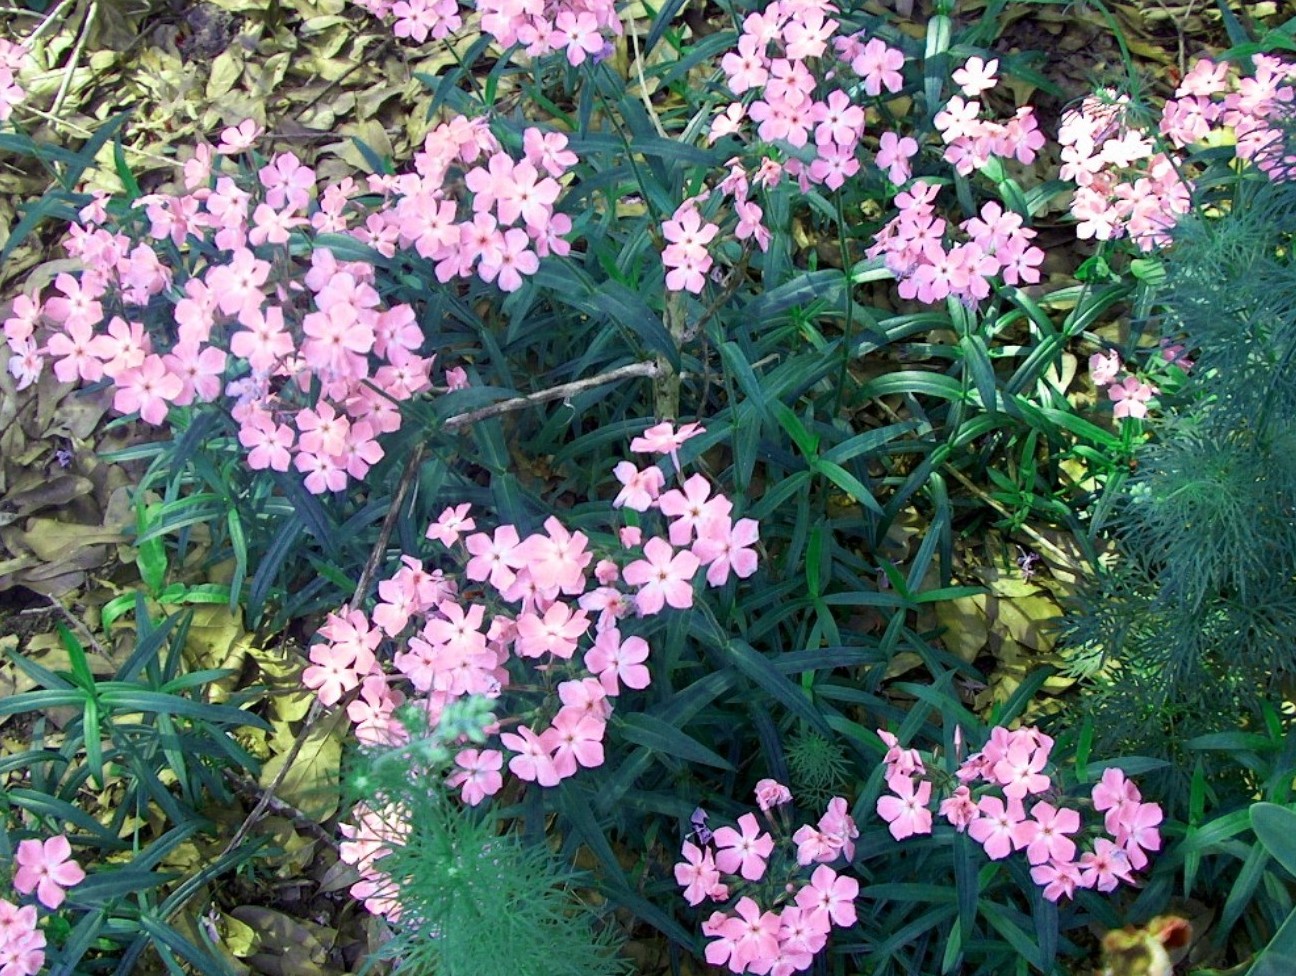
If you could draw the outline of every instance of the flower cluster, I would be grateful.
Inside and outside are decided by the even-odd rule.
[[[1050,901],[1073,896],[1077,887],[1110,892],[1122,882],[1133,884],[1132,871],[1147,867],[1147,852],[1160,850],[1162,811],[1156,803],[1144,803],[1136,786],[1117,768],[1108,768],[1091,792],[1092,809],[1104,815],[1105,836],[1094,836],[1090,849],[1081,852],[1075,839],[1083,830],[1080,810],[1065,805],[1047,770],[1054,740],[1029,726],[1013,731],[997,726],[982,750],[964,760],[955,775],[960,784],[939,803],[939,816],[981,844],[988,857],[997,861],[1023,849],[1031,866],[1031,875]],[[932,778],[917,750],[902,748],[894,735],[878,730],[888,749],[884,761],[889,792],[878,799],[877,810],[896,840],[932,832]],[[979,783],[987,786],[975,797],[971,790]]]
[[[940,187],[920,180],[895,197],[899,212],[876,236],[875,242],[866,252],[869,257],[883,257],[889,270],[897,277],[900,297],[928,304],[940,303],[951,296],[971,306],[989,295],[995,276],[1010,285],[1039,282],[1045,252],[1032,244],[1036,232],[1025,226],[1022,216],[992,201],[985,203],[979,216],[967,219],[957,226],[969,239],[963,243],[947,243],[948,222],[936,214],[935,203]]]
[[[339,260],[320,235],[349,234],[388,259],[401,247],[419,255],[442,284],[474,275],[506,292],[516,290],[547,253],[567,254],[570,219],[553,211],[562,176],[576,160],[561,134],[528,127],[523,134],[523,159],[505,153],[483,120],[458,116],[432,130],[414,161],[413,173],[369,178],[368,193],[351,178],[319,189],[315,172],[290,152],[276,154],[259,167],[249,152],[261,133],[251,121],[224,131],[215,150],[204,145],[184,167],[184,191],[142,196],[127,213],[110,215],[100,195],[82,210],[65,246],[85,267],[79,276],[62,273],[46,296],[20,295],[3,329],[11,354],[9,369],[23,388],[37,380],[47,356],[59,382],[112,382],[115,409],[159,426],[171,407],[211,403],[229,410],[252,470],[300,471],[310,492],[337,491],[360,479],[385,455],[378,438],[401,427],[400,403],[431,390],[436,353],[424,349],[425,332],[409,304],[382,305],[373,262]],[[223,159],[248,152],[256,181],[221,171]],[[444,373],[450,389],[467,382],[457,367]]]
[[[614,4],[608,0],[478,0],[474,5],[479,16],[478,26],[482,33],[491,35],[503,50],[521,46],[528,57],[537,58],[562,50],[571,66],[579,66],[587,60],[602,61],[611,55],[611,37],[621,36],[623,28]],[[422,43],[429,39],[440,40],[459,30],[463,24],[457,0],[354,0],[358,5],[380,18],[392,17],[394,36]]]
[[[469,805],[480,804],[503,789],[506,769],[518,780],[546,788],[604,762],[604,743],[614,703],[624,691],[649,687],[649,644],[642,636],[622,633],[625,620],[693,606],[695,579],[704,573],[712,586],[755,572],[757,527],[753,519],[732,520],[733,503],[697,473],[667,492],[661,469],[624,463],[653,488],[641,511],[655,506],[665,518],[664,533],[644,541],[639,526],[621,528],[621,546],[598,552],[588,536],[551,516],[539,532],[525,534],[509,523],[481,532],[469,504],[451,505],[427,528],[427,538],[462,556],[459,579],[406,554],[394,575],[380,582],[374,609],[331,613],[321,628],[302,679],[327,707],[356,692],[346,708],[357,740],[369,746],[398,747],[408,742],[407,710],[416,708],[421,724],[435,729],[448,704],[472,695],[499,702],[505,718],[487,730],[493,740],[457,749],[446,784]],[[355,858],[366,884],[356,892],[376,911],[389,910],[382,893],[389,891],[373,852],[388,841],[378,827],[392,817],[362,810],[353,832]],[[703,429],[695,424],[677,429],[664,422],[632,441],[633,450],[677,457],[678,447]],[[389,659],[399,687],[378,662]]]
[[[1108,397],[1115,405],[1113,412],[1115,419],[1146,417],[1149,403],[1160,390],[1156,384],[1131,373],[1122,374],[1123,365],[1119,354],[1114,349],[1103,353],[1094,353],[1089,360],[1090,377],[1098,388],[1107,387]],[[1186,357],[1184,347],[1167,339],[1161,339],[1159,355],[1148,365],[1153,373],[1172,367],[1188,373],[1194,362]]]
[[[1184,77],[1173,98],[1165,101],[1156,133],[1141,127],[1132,116],[1129,96],[1105,90],[1064,115],[1059,132],[1063,163],[1060,176],[1077,184],[1070,210],[1078,220],[1077,233],[1082,239],[1112,240],[1127,236],[1144,252],[1169,242],[1169,232],[1191,205],[1192,185],[1183,178],[1189,164],[1182,151],[1231,129],[1237,159],[1250,162],[1273,179],[1288,179],[1293,161],[1280,125],[1296,106],[1296,66],[1269,55],[1254,55],[1252,76],[1242,77],[1227,64],[1199,59]]]
[[[20,841],[14,853],[15,868],[13,885],[18,894],[29,896],[34,893],[40,905],[51,910],[59,909],[66,897],[66,889],[76,886],[85,878],[85,872],[72,857],[70,844],[64,835],[55,835],[45,840],[31,839]],[[38,913],[36,904],[20,906],[0,898],[0,976],[35,976],[45,964],[46,935],[38,927]]]
[[[712,832],[703,826],[696,829],[697,844],[687,839],[682,846],[684,860],[674,866],[674,875],[691,907],[707,901],[733,901],[729,910],[715,910],[701,926],[711,940],[704,950],[707,962],[735,973],[788,974],[809,969],[816,953],[823,949],[833,926],[848,927],[856,923],[855,899],[859,891],[858,882],[837,872],[829,865],[843,857],[848,864],[853,858],[858,831],[842,797],[834,798],[816,826],[804,825],[790,838],[764,831],[753,813],[742,814],[735,827],[723,826]],[[784,835],[787,817],[773,812],[793,799],[787,788],[772,780],[761,780],[756,789],[758,805],[777,834]]]
[[[0,40],[0,122],[7,121],[11,116],[14,108],[26,98],[26,92],[18,83],[17,79],[21,68],[30,60],[30,53],[24,46],[7,40]]]

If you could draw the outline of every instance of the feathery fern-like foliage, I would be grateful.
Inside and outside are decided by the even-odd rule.
[[[1154,440],[1137,453],[1137,472],[1123,484],[1108,525],[1119,548],[1116,563],[1081,592],[1077,608],[1062,624],[1073,667],[1094,681],[1093,707],[1111,745],[1175,758],[1187,737],[1244,725],[1266,697],[1296,671],[1296,317],[1296,182],[1269,182],[1247,173],[1180,223],[1165,259],[1163,334],[1192,350],[1196,363],[1181,399],[1157,424]]]

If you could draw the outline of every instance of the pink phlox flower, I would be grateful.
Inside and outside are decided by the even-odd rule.
[[[969,98],[976,98],[983,92],[993,88],[997,83],[998,59],[993,59],[988,62],[979,57],[972,57],[964,65],[951,74],[952,80],[960,86],[964,95]]]
[[[804,910],[819,915],[820,919],[826,916],[835,926],[848,927],[858,921],[854,902],[859,893],[859,884],[855,879],[840,875],[827,865],[820,865],[813,873],[809,882],[798,891],[795,897],[796,904]]]
[[[455,763],[458,768],[447,777],[445,785],[449,788],[460,787],[462,801],[469,806],[476,806],[500,790],[503,784],[502,776],[503,756],[498,750],[490,749],[485,750],[465,749],[456,754]]]
[[[759,881],[765,874],[767,860],[774,849],[774,841],[770,834],[762,832],[754,814],[749,813],[741,816],[737,822],[739,830],[726,826],[716,830],[713,837],[717,849],[716,865],[723,872],[731,874],[737,873],[749,881]]]
[[[960,785],[952,794],[941,802],[938,812],[943,817],[960,832],[964,832],[969,824],[979,816],[979,811],[976,803],[971,797],[969,789],[966,785]]]
[[[640,587],[635,596],[635,605],[641,616],[649,616],[660,612],[666,604],[676,609],[686,609],[694,605],[693,578],[700,565],[699,559],[688,550],[675,551],[665,539],[654,537],[644,545],[644,559],[634,561],[625,567],[622,576],[628,585]]]
[[[435,521],[429,525],[424,537],[439,541],[447,547],[454,545],[458,540],[461,533],[469,532],[476,528],[475,520],[468,515],[471,510],[471,503],[463,503],[459,505],[447,507]]]
[[[719,888],[725,888],[720,883],[720,873],[716,866],[712,852],[709,847],[700,848],[689,841],[685,841],[681,850],[685,860],[674,865],[674,875],[678,884],[685,889],[683,896],[690,906],[696,906],[706,899],[716,897],[713,893]]]
[[[264,131],[253,119],[246,119],[236,126],[228,127],[222,130],[216,152],[221,155],[235,155],[251,147]]]
[[[1114,831],[1109,830],[1123,848],[1131,866],[1140,871],[1149,863],[1145,851],[1159,851],[1161,846],[1159,826],[1163,819],[1163,811],[1158,804],[1126,800],[1119,807],[1107,812],[1107,819],[1116,821]]]
[[[731,962],[737,941],[741,934],[741,928],[735,933],[729,925],[735,920],[722,911],[716,911],[700,925],[704,935],[713,940],[707,943],[704,953],[708,965],[721,966]]]
[[[495,529],[492,537],[480,532],[467,537],[466,546],[473,558],[469,560],[464,571],[467,577],[478,582],[488,580],[498,591],[507,588],[516,578],[515,570],[522,568],[526,560],[519,554],[520,540],[516,527],[509,525],[502,525]]]
[[[46,935],[38,927],[38,917],[35,905],[17,906],[7,900],[0,899],[0,972],[5,976],[36,976],[45,964]]]
[[[888,748],[883,758],[883,763],[888,766],[887,778],[897,774],[903,776],[920,775],[926,771],[918,749],[911,748],[907,749],[900,747],[898,738],[894,734],[882,729],[877,729],[877,734]]]
[[[544,169],[551,177],[558,178],[578,163],[578,156],[568,149],[568,137],[559,131],[545,131],[531,126],[523,132],[523,145],[526,158],[534,165]]]
[[[649,646],[641,636],[631,636],[622,640],[619,630],[614,625],[599,631],[591,649],[584,654],[584,665],[597,676],[608,696],[618,696],[621,684],[639,691],[649,686],[651,679],[649,671],[644,663],[649,655]]]
[[[1075,858],[1076,845],[1067,835],[1077,833],[1081,827],[1079,813],[1071,809],[1054,807],[1051,803],[1040,801],[1031,808],[1031,819],[1024,820],[1014,826],[1013,835],[1014,846],[1018,848],[1025,847],[1029,862],[1034,866],[1048,861],[1069,862]]]
[[[891,835],[898,841],[914,835],[931,833],[932,815],[927,807],[931,793],[931,783],[925,780],[915,787],[914,780],[908,775],[894,773],[887,779],[888,787],[896,794],[879,796],[876,807],[878,815],[888,822]]]
[[[657,506],[662,513],[672,520],[669,529],[669,537],[672,545],[679,547],[688,545],[704,520],[726,516],[732,511],[732,503],[722,493],[711,498],[711,484],[703,474],[694,474],[685,483],[682,489],[673,489],[662,494],[657,500]]]
[[[818,830],[838,852],[843,853],[847,861],[852,861],[854,857],[854,841],[859,835],[857,825],[849,813],[847,801],[842,797],[833,797],[829,802],[823,815],[818,822]]]
[[[505,747],[516,753],[509,761],[509,770],[523,780],[536,782],[543,787],[557,786],[561,779],[552,759],[547,745],[527,725],[520,725],[517,733],[501,733],[501,741]]]
[[[1106,353],[1094,353],[1089,360],[1090,376],[1096,386],[1101,388],[1113,382],[1122,367],[1120,356],[1114,349]]]
[[[44,906],[52,910],[58,909],[66,897],[65,889],[76,886],[86,877],[85,872],[72,857],[70,844],[66,836],[59,834],[43,840],[31,839],[20,841],[13,857],[17,867],[13,879],[14,888],[21,894],[30,894],[35,891],[38,899]]]
[[[1141,795],[1136,785],[1128,779],[1119,767],[1109,767],[1104,770],[1100,781],[1094,785],[1091,796],[1096,812],[1103,812],[1117,808],[1127,801],[1137,802],[1141,801]],[[1110,823],[1108,827],[1109,832],[1115,833]]]
[[[716,587],[724,585],[731,573],[745,579],[754,574],[758,565],[758,556],[754,546],[759,540],[759,525],[756,520],[747,518],[739,519],[735,524],[727,513],[719,518],[704,518],[698,529],[698,537],[691,549],[702,565],[708,566],[706,577],[709,586]]]
[[[533,534],[523,541],[521,549],[528,570],[542,589],[558,589],[568,595],[578,595],[584,591],[586,583],[585,570],[594,557],[587,549],[588,539],[582,532],[569,532],[556,517],[550,517],[543,523],[547,533]]]
[[[603,740],[607,724],[598,716],[582,708],[565,708],[559,710],[553,721],[552,726],[541,735],[541,740],[551,752],[555,769],[562,779],[576,774],[578,767],[594,768],[603,764],[604,760]]]
[[[752,898],[743,896],[733,908],[739,918],[729,920],[725,927],[726,934],[736,941],[729,965],[731,971],[741,973],[749,969],[753,972],[764,972],[779,955],[778,935],[780,927],[779,916],[771,911],[761,911],[760,907]]]
[[[780,913],[780,946],[785,956],[791,955],[796,962],[791,971],[803,971],[810,968],[813,956],[823,949],[826,944],[828,935],[831,930],[831,919],[823,913],[805,909],[794,903],[785,906]]]
[[[1155,386],[1145,383],[1135,376],[1131,375],[1119,383],[1113,383],[1108,390],[1109,399],[1115,403],[1113,414],[1114,418],[1143,418],[1147,416],[1147,404],[1158,391]]]
[[[895,132],[887,131],[880,136],[879,147],[875,157],[875,163],[878,168],[886,172],[891,183],[898,185],[902,184],[908,180],[912,172],[909,160],[918,153],[918,142],[909,136],[900,137]]]
[[[321,704],[329,708],[338,702],[344,694],[359,686],[362,679],[376,668],[376,658],[367,644],[344,643],[318,643],[311,648],[309,657],[313,663],[302,672],[301,681],[307,687],[316,691]],[[380,632],[375,632],[378,638],[382,636]]]
[[[997,796],[983,796],[977,803],[980,816],[969,825],[968,834],[981,845],[992,860],[998,860],[1007,856],[1014,848],[1014,834],[1016,825],[1024,819],[1025,812],[1020,801],[1010,800],[1007,805]]]
[[[1113,891],[1121,881],[1132,884],[1131,866],[1126,853],[1115,844],[1104,838],[1098,838],[1094,843],[1094,850],[1081,855],[1079,863],[1081,877],[1080,884],[1087,888],[1095,888],[1103,893]]]
[[[995,777],[1007,797],[1014,800],[1022,800],[1026,795],[1042,793],[1050,784],[1050,778],[1041,772],[1047,762],[1047,753],[1024,741],[1016,741],[1008,750],[1005,756],[995,764],[993,771]]]
[[[792,794],[788,788],[774,779],[767,778],[759,780],[755,788],[755,794],[758,806],[761,811],[767,812],[774,807],[791,802]]]
[[[652,507],[665,483],[665,479],[661,470],[654,465],[639,470],[631,461],[622,461],[615,466],[613,473],[623,486],[612,503],[614,508],[627,507],[636,511],[644,512]]]
[[[137,413],[144,422],[157,426],[165,422],[169,405],[179,398],[184,388],[182,379],[170,371],[161,356],[149,354],[138,368],[128,369],[115,377],[116,388],[112,407],[121,414]]]
[[[513,648],[522,657],[535,658],[547,653],[562,659],[569,659],[575,651],[579,640],[589,628],[590,622],[584,610],[573,611],[569,605],[557,600],[544,611],[543,616],[531,612],[519,614],[517,621],[518,634]]]
[[[586,677],[578,681],[574,680],[560,682],[558,686],[559,699],[565,707],[590,714],[604,722],[611,716],[613,710],[606,691],[600,681],[592,677]]]
[[[851,68],[864,82],[865,92],[872,96],[879,96],[884,87],[888,92],[899,92],[903,86],[903,79],[900,73],[905,59],[902,51],[888,47],[881,39],[873,38],[866,43],[861,51],[851,60]]]
[[[807,824],[799,828],[792,837],[797,847],[797,862],[804,866],[814,862],[830,862],[836,859],[841,852],[841,848],[835,839],[824,834],[815,827]]]
[[[1045,864],[1034,865],[1031,869],[1031,875],[1036,884],[1044,888],[1043,895],[1047,900],[1058,902],[1062,897],[1073,898],[1076,886],[1083,886],[1080,868],[1076,863],[1052,861]]]

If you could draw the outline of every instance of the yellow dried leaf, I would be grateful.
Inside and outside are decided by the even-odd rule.
[[[936,604],[935,611],[938,623],[942,629],[941,640],[949,651],[967,663],[973,662],[986,645],[989,634],[985,612],[986,596],[978,595],[943,601]]]
[[[230,48],[216,57],[212,63],[206,90],[206,97],[214,101],[221,98],[232,90],[237,83],[243,71],[243,59],[240,51],[236,48]]]
[[[339,782],[342,735],[349,726],[345,712],[340,709],[321,719],[310,731],[278,789],[278,795],[314,820],[322,822],[336,813],[340,800]],[[275,736],[272,745],[276,753],[262,768],[260,785],[268,789],[283,768],[294,737],[287,724],[276,723]]]

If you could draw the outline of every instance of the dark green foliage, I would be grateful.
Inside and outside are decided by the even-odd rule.
[[[493,820],[477,816],[456,804],[428,799],[419,803],[410,818],[408,841],[378,862],[400,888],[402,913],[395,938],[384,946],[384,954],[400,960],[397,972],[414,976],[609,976],[628,971],[628,960],[618,960],[614,929],[599,925],[597,911],[581,902],[572,889],[572,877],[545,847],[528,844],[513,833],[501,836]]]
[[[1118,560],[1082,593],[1078,610],[1063,626],[1075,668],[1092,676],[1099,691],[1092,701],[1109,742],[1174,758],[1185,738],[1247,724],[1263,700],[1296,670],[1296,371],[1296,270],[1291,249],[1296,223],[1296,185],[1242,178],[1231,193],[1180,223],[1165,261],[1163,335],[1184,343],[1197,361],[1177,409],[1158,422],[1154,441],[1138,451],[1136,472],[1123,484],[1109,525],[1118,540]]]

